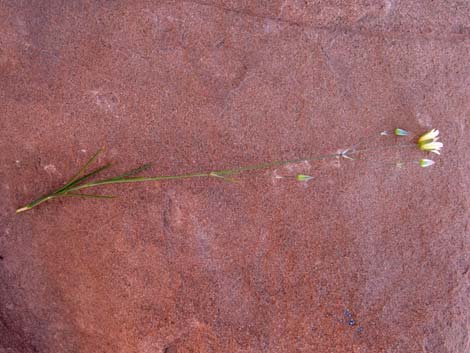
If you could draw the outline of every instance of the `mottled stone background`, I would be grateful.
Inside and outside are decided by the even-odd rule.
[[[230,0],[172,1],[0,0],[0,353],[84,353],[190,353],[293,353],[470,353],[469,227],[470,185],[470,1],[338,0]],[[399,126],[419,133],[439,127],[445,147],[435,166],[423,170],[413,164],[399,170],[388,162],[422,156],[401,151],[360,161],[330,160],[262,171],[233,185],[214,179],[103,187],[102,192],[120,194],[118,200],[59,200],[17,216],[15,209],[61,184],[101,145],[107,149],[100,162],[113,161],[115,173],[148,161],[155,164],[149,174],[169,174],[221,168],[336,151],[366,136]],[[306,185],[292,178],[276,179],[275,175],[293,175],[299,171],[316,177]]]

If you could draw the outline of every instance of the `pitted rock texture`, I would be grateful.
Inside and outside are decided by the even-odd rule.
[[[470,187],[470,4],[466,1],[369,1],[227,0],[179,1],[1,0],[0,5],[0,353],[190,353],[422,353],[470,353],[469,225]],[[107,149],[98,162],[113,162],[115,172],[151,161],[155,165],[146,175],[164,175],[228,168],[263,162],[339,152],[366,136],[377,135],[376,146],[382,146],[379,132],[399,127],[421,134],[431,128],[440,128],[445,146],[433,167],[422,169],[410,162],[397,169],[395,161],[411,161],[427,155],[407,150],[373,154],[362,160],[333,159],[278,167],[240,177],[235,184],[214,178],[102,187],[101,192],[121,195],[115,200],[63,199],[16,216],[15,209],[62,184],[100,147]],[[291,177],[300,172],[315,178],[304,184]]]

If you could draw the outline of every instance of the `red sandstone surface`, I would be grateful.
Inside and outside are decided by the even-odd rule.
[[[466,1],[306,1],[290,0],[118,1],[0,0],[0,353],[127,353],[260,353],[469,353],[469,311],[470,99],[470,4]],[[439,127],[445,147],[435,166],[423,169],[412,164],[400,169],[387,162],[420,157],[425,154],[399,151],[364,160],[335,159],[270,169],[228,184],[217,178],[103,187],[100,191],[120,195],[116,200],[63,199],[16,216],[15,209],[62,184],[99,147],[107,148],[99,162],[113,162],[115,173],[149,161],[155,165],[146,175],[173,174],[231,167],[338,151],[366,136],[398,126],[419,133]],[[297,173],[315,176],[308,184],[274,176]]]

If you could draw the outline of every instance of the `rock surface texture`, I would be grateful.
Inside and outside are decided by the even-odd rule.
[[[469,1],[217,0],[174,1],[0,0],[0,353],[303,353],[469,353],[470,235],[470,5]],[[63,184],[100,146],[107,149],[98,162],[113,162],[115,172],[147,162],[155,164],[147,175],[172,174],[227,168],[267,161],[338,152],[364,137],[397,127],[420,133],[438,127],[445,147],[433,167],[423,168],[410,164],[398,169],[393,162],[421,157],[424,153],[404,151],[373,155],[360,160],[333,159],[270,169],[238,178],[239,183],[227,183],[216,178],[102,187],[100,191],[121,196],[113,200],[66,199],[54,201],[17,216],[14,209]],[[289,177],[299,172],[315,177],[306,184]]]

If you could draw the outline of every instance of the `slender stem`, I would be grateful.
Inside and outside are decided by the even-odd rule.
[[[64,194],[60,197],[76,197],[89,198],[93,198],[108,199],[115,198],[115,196],[111,195],[95,195],[79,193],[77,194],[71,193],[68,193]]]
[[[386,146],[370,148],[362,149],[357,149],[350,152],[347,154],[354,154],[367,152],[385,150],[391,149],[398,148],[396,149],[405,148],[415,147],[418,145],[411,143],[407,144],[402,144],[390,146]]]
[[[169,180],[189,178],[202,177],[211,177],[210,173],[197,173],[193,174],[188,174],[169,176],[145,177],[136,177],[121,179],[111,179],[92,182],[87,183],[68,189],[68,191],[75,191],[80,190],[86,188],[98,186],[103,185],[117,184],[138,182],[153,181]]]
[[[103,185],[122,183],[129,183],[151,181],[155,181],[170,180],[203,177],[221,177],[227,175],[239,174],[247,171],[267,169],[276,166],[280,166],[290,164],[336,157],[338,157],[337,153],[331,154],[307,158],[291,160],[270,162],[271,163],[262,163],[249,166],[232,169],[214,171],[202,173],[185,174],[169,176],[143,177],[134,177],[122,179],[110,179],[87,183],[77,186],[69,188],[67,192]]]
[[[16,213],[24,212],[33,208],[46,201],[56,198],[68,196],[72,196],[93,197],[94,195],[77,194],[72,192],[84,189],[104,185],[130,183],[152,181],[156,181],[185,179],[203,177],[223,177],[238,174],[245,172],[266,169],[274,167],[297,163],[334,158],[343,157],[351,159],[349,155],[396,148],[416,147],[416,144],[407,144],[361,149],[355,149],[356,144],[351,148],[339,153],[321,155],[307,158],[261,163],[248,166],[231,169],[206,172],[191,173],[185,174],[165,176],[145,177],[127,177],[127,175],[132,175],[137,172],[146,169],[147,165],[129,172],[120,176],[81,184],[85,180],[110,166],[108,164],[95,170],[80,178],[87,168],[96,157],[100,151],[97,152],[79,171],[76,175],[63,186],[55,191],[36,200],[23,207],[16,210]],[[96,195],[97,198],[111,198],[108,196],[102,196]]]

